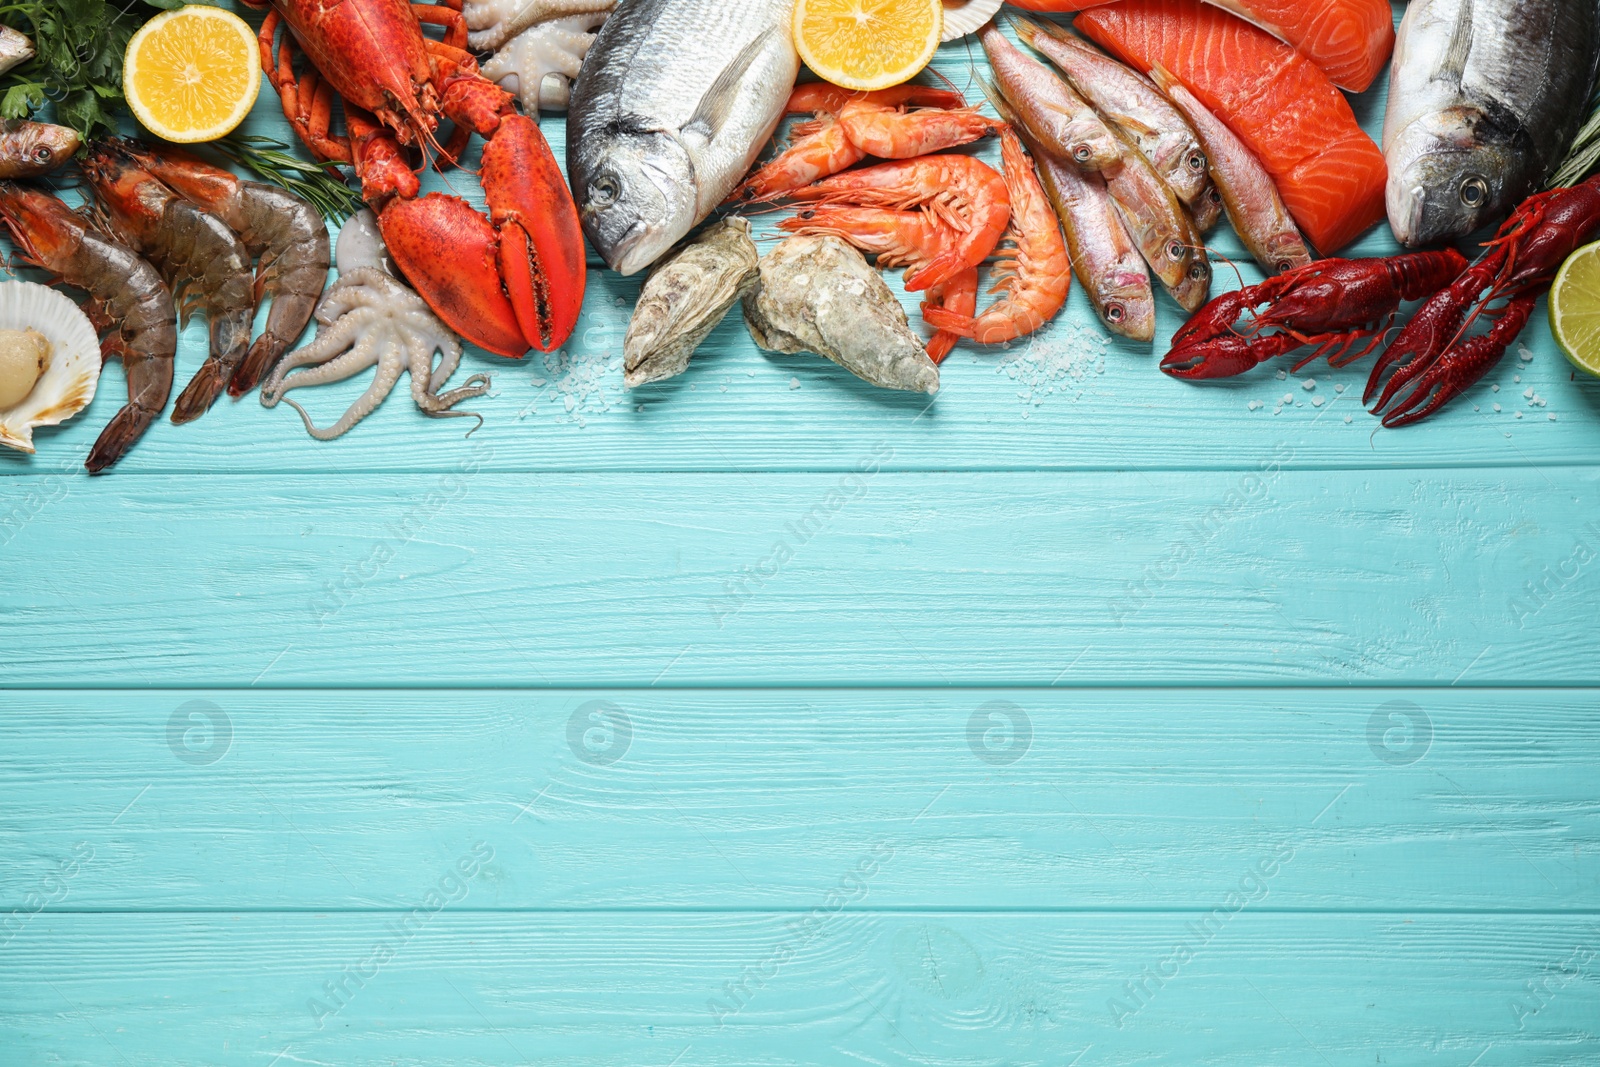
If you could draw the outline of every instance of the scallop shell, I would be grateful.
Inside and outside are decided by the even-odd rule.
[[[44,335],[50,343],[49,364],[28,395],[11,408],[0,411],[0,444],[29,453],[34,452],[32,432],[35,427],[59,424],[84,408],[93,399],[101,367],[101,352],[97,334],[88,317],[67,296],[47,286],[32,282],[11,281],[0,283],[0,329],[20,330],[31,328]]]
[[[1003,5],[1004,0],[944,0],[944,26],[942,40],[948,42],[975,32],[991,19]]]

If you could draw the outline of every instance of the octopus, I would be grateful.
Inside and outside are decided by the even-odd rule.
[[[368,415],[389,395],[403,372],[410,373],[412,397],[420,411],[431,417],[468,417],[482,419],[477,413],[453,410],[457,403],[484,395],[491,384],[487,374],[472,374],[462,386],[447,392],[439,392],[458,367],[464,352],[460,341],[415,292],[389,272],[386,252],[370,212],[362,211],[345,225],[336,250],[339,279],[326,291],[314,315],[318,325],[315,340],[285,357],[262,386],[261,403],[268,408],[285,401],[299,413],[309,434],[322,441],[339,437]],[[371,384],[342,417],[329,427],[318,428],[301,405],[284,395],[293,388],[344,381],[372,367],[378,368]],[[435,367],[435,352],[442,356]]]
[[[617,0],[464,0],[462,11],[469,29],[468,44],[474,50],[496,52],[481,65],[483,75],[519,97],[526,114],[537,119],[540,109],[563,110],[568,106],[571,88],[598,29],[614,7]]]

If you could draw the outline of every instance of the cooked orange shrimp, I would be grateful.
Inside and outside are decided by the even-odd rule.
[[[854,92],[824,83],[808,83],[795,88],[786,109],[789,114],[813,112],[818,120],[794,126],[791,146],[749,176],[729,198],[729,202],[771,200],[854,165],[869,154],[887,158],[907,158],[968,143],[990,132],[994,123],[964,109],[964,99],[955,91],[907,84],[875,92]],[[908,113],[898,110],[908,105],[927,109]]]
[[[824,82],[811,82],[796,86],[786,106],[786,114],[827,113],[836,115],[851,101],[867,101],[893,107],[908,106],[950,108],[965,107],[965,100],[958,91],[913,84],[904,84],[877,91],[854,91]]]
[[[748,177],[728,198],[730,202],[772,200],[850,167],[865,157],[866,153],[851,141],[835,118],[825,115],[804,135],[797,135],[790,147]]]
[[[27,261],[88,294],[84,310],[102,337],[102,358],[116,357],[123,363],[128,400],[100,433],[85,463],[89,473],[97,473],[118,461],[158,418],[167,401],[173,381],[177,315],[171,292],[154,267],[127,247],[91,229],[84,217],[53,197],[28,187],[7,182],[0,184],[0,218]]]
[[[310,203],[277,186],[242,179],[178,149],[164,146],[158,151],[147,145],[116,139],[142,166],[184,198],[223,221],[240,237],[249,253],[259,258],[255,281],[257,303],[270,294],[272,305],[263,331],[227,384],[229,395],[240,396],[254,387],[304,331],[326,286],[331,259],[329,238],[323,218]]]
[[[1002,125],[997,121],[981,115],[974,109],[926,109],[904,112],[888,105],[865,100],[854,100],[843,106],[838,115],[838,123],[850,141],[868,155],[886,159],[907,159],[942,151],[972,142],[997,131]]]
[[[999,344],[1035,332],[1058,313],[1068,297],[1072,276],[1071,265],[1054,210],[1017,136],[1008,128],[1001,132],[1004,178],[1012,205],[1011,235],[1016,239],[1014,252],[1000,261],[999,282],[991,291],[1005,294],[977,318],[964,318],[942,308],[927,309],[923,315],[931,325],[985,344]]]
[[[877,266],[884,269],[907,267],[908,272],[924,266],[948,248],[955,236],[953,229],[927,212],[913,212],[871,207],[823,206],[779,223],[781,229],[798,234],[838,236],[863,252],[877,256]],[[977,272],[971,268],[943,284],[928,289],[922,308],[943,307],[959,315],[971,316],[976,308]],[[937,365],[949,354],[959,337],[952,333],[938,330],[925,346],[928,355]]]
[[[988,165],[965,155],[945,154],[884,163],[828,178],[791,194],[796,199],[820,201],[825,204],[849,204],[900,209],[923,208],[951,228],[955,240],[924,266],[913,270],[906,280],[907,291],[918,292],[948,282],[965,269],[977,267],[994,250],[1010,218],[1010,202],[1005,180]]]

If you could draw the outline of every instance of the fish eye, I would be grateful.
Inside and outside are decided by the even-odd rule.
[[[51,157],[51,153],[48,147],[40,146],[33,153],[34,160],[39,163],[45,163],[49,161]]]
[[[1214,186],[1208,190],[1207,194],[1210,201],[1215,205],[1221,206],[1222,202],[1222,198],[1219,190]]]
[[[1209,269],[1206,264],[1196,261],[1190,268],[1187,275],[1194,280],[1204,280],[1210,276]]]
[[[1279,273],[1286,273],[1293,269],[1294,264],[1286,259],[1277,263],[1276,266]]]
[[[1078,162],[1083,163],[1090,161],[1093,155],[1092,149],[1087,144],[1080,144],[1073,150],[1073,156]]]
[[[1124,320],[1126,313],[1122,305],[1115,303],[1111,303],[1106,306],[1105,311],[1105,317],[1107,321],[1114,324],[1122,322]]]
[[[619,186],[615,178],[609,175],[602,175],[594,180],[590,186],[590,198],[594,206],[602,208],[608,207],[616,201],[620,191]]]
[[[1191,171],[1198,173],[1202,172],[1206,169],[1207,163],[1206,157],[1201,152],[1194,152],[1189,155],[1187,159],[1187,165]]]
[[[1180,260],[1184,256],[1186,249],[1182,243],[1176,240],[1172,240],[1166,245],[1165,252],[1168,258],[1175,261]]]
[[[1483,179],[1476,177],[1471,177],[1462,182],[1459,193],[1460,199],[1463,205],[1469,208],[1477,208],[1483,206],[1488,198],[1488,188],[1486,183]]]

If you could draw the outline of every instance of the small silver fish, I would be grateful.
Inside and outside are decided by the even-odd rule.
[[[662,261],[653,271],[643,286],[624,341],[624,383],[629,389],[673,377],[685,371],[693,353],[757,279],[760,255],[749,235],[749,222],[734,216],[715,223]]]
[[[1032,155],[1041,183],[1062,225],[1073,271],[1086,291],[1095,310],[1110,331],[1131,340],[1147,342],[1154,338],[1155,312],[1153,289],[1147,265],[1101,175],[1083,172],[1048,153],[1004,105],[991,98],[1001,117],[1011,123]]]
[[[1202,142],[1211,174],[1236,232],[1258,263],[1269,275],[1281,273],[1309,264],[1313,258],[1290,213],[1283,202],[1270,175],[1252,151],[1222,121],[1210,112],[1186,87],[1160,68],[1152,72],[1155,80],[1190,121]]]
[[[1130,145],[1121,163],[1102,172],[1112,199],[1116,203],[1129,230],[1159,282],[1182,308],[1192,313],[1208,300],[1211,272],[1202,237],[1174,191],[1159,176],[1151,163]]]
[[[758,284],[743,298],[744,317],[752,337],[762,349],[783,353],[814,352],[840,365],[864,380],[879,387],[933,394],[939,390],[939,371],[912,330],[904,310],[877,270],[868,265],[861,252],[834,236],[794,236],[782,242],[761,261]]]
[[[574,86],[567,126],[567,159],[571,184],[585,232],[608,265],[629,275],[653,263],[718,206],[741,180],[778,125],[800,67],[791,35],[792,0],[622,0],[599,32]]]
[[[78,150],[82,142],[77,133],[68,127],[19,119],[0,122],[0,179],[28,178],[44,174],[63,166]]]
[[[1585,115],[1600,53],[1600,6],[1593,0],[1411,0],[1398,33],[1383,133],[1383,149],[1389,168],[1385,202],[1392,229],[1400,243],[1414,247],[1465,235],[1504,216],[1510,208],[1540,187],[1558,166]]]
[[[1195,130],[1152,81],[1054,24],[1017,18],[1015,28],[1026,43],[1049,59],[1103,116],[1124,130],[1191,211],[1195,211],[1206,186],[1207,160]]]
[[[1127,148],[1089,104],[1074,89],[1041,62],[1019,51],[991,21],[979,31],[979,37],[992,69],[999,93],[1036,139],[1054,155],[1087,171],[1098,172],[1119,162]]]

